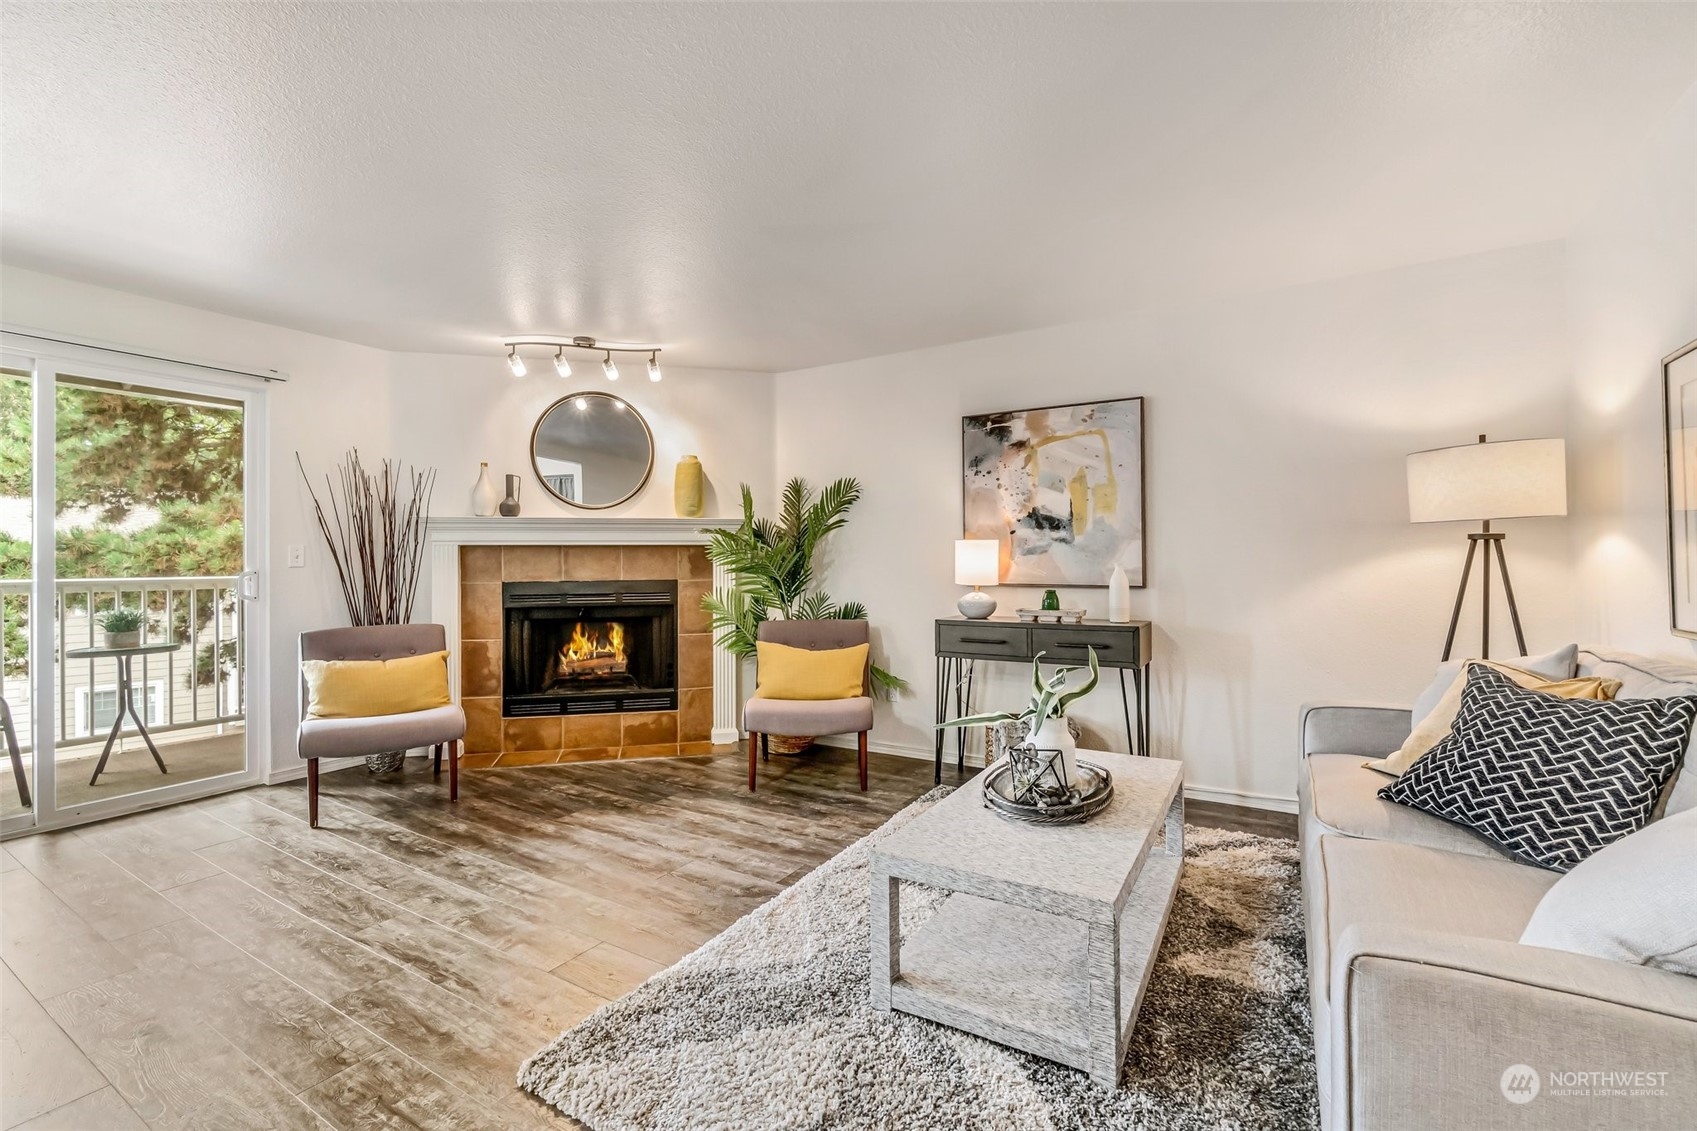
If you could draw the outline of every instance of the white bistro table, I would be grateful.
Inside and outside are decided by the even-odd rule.
[[[1014,822],[984,807],[981,775],[875,846],[871,859],[871,992],[875,1008],[910,1013],[1079,1069],[1106,1087],[1114,1087],[1176,889],[1183,857],[1182,764],[1174,761],[1081,750],[1078,756],[1111,772],[1116,792],[1109,807],[1082,825],[1047,827]],[[951,892],[934,916],[902,942],[899,936],[900,882],[908,881]]]

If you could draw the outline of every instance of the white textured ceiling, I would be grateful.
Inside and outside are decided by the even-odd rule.
[[[671,363],[781,370],[1052,324],[1182,297],[1330,277],[1562,236],[1697,75],[1697,4],[732,4],[6,4],[0,17],[4,257],[14,263],[392,349],[491,353],[502,334],[527,331],[666,341]]]

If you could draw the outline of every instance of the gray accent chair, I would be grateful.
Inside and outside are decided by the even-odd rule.
[[[308,718],[305,678],[300,679],[300,721],[297,736],[297,752],[308,764],[309,825],[318,826],[319,758],[360,757],[429,746],[433,748],[433,773],[440,774],[444,746],[448,750],[450,802],[458,799],[458,752],[466,731],[466,716],[457,704],[409,713],[358,718]],[[446,628],[436,624],[339,627],[300,634],[299,660],[385,660],[446,650]]]
[[[744,725],[749,733],[749,791],[755,791],[758,757],[769,757],[767,736],[814,736],[857,732],[860,788],[863,793],[868,789],[867,769],[868,763],[867,741],[874,714],[871,693],[870,658],[869,652],[860,696],[836,700],[787,700],[752,698],[745,704]],[[864,620],[778,620],[764,622],[758,629],[758,640],[811,650],[832,650],[869,643],[869,623]]]

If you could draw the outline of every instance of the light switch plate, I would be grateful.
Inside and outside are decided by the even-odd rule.
[[[299,568],[304,567],[304,546],[297,544],[290,544],[287,549],[287,566],[293,568]]]

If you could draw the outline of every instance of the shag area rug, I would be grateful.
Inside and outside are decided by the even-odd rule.
[[[1318,1123],[1299,893],[1297,845],[1289,841],[1187,826],[1185,865],[1168,926],[1133,1035],[1118,1089],[1101,1089],[1085,1074],[916,1017],[872,1010],[869,994],[869,849],[879,838],[917,816],[948,791],[933,791],[675,965],[585,1019],[523,1064],[518,1085],[596,1131],[863,1129],[870,1131],[1061,1131],[1065,1129],[1313,1129]],[[943,894],[904,884],[901,908],[904,934],[933,914]]]

